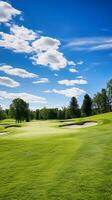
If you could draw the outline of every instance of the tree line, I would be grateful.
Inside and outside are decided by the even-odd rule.
[[[80,108],[77,100],[76,97],[72,97],[68,106],[69,107],[63,107],[62,109],[56,108],[47,108],[45,107],[41,109],[37,109],[34,111],[33,111],[29,109],[29,104],[22,99],[18,98],[13,100],[9,108],[10,109],[5,109],[4,111],[0,105],[0,120],[8,118],[15,118],[17,123],[24,121],[28,122],[31,120],[37,120],[41,119],[45,120],[50,119],[69,119],[74,118],[94,115],[100,113],[104,113],[112,111],[112,79],[107,83],[107,87],[102,89],[101,91],[94,95],[94,97],[92,98],[87,94],[85,94],[82,105]]]

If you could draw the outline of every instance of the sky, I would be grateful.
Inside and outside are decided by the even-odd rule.
[[[107,82],[112,78],[112,11],[112,0],[96,0],[92,1],[88,0],[30,0],[27,1],[23,0],[11,0],[9,1],[0,1],[0,105],[6,109],[14,98],[21,98],[28,102],[31,109],[34,109],[44,107],[60,107],[67,106],[72,96],[76,97],[80,105],[81,105],[84,96],[87,92],[92,97],[102,88],[106,87]]]

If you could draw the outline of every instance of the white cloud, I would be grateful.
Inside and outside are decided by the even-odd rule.
[[[72,66],[76,66],[77,64],[73,61],[68,61],[67,64]]]
[[[41,51],[47,51],[51,49],[51,50],[55,49],[54,50],[58,49],[60,44],[61,44],[59,40],[53,38],[47,37],[41,36],[43,37],[41,37],[37,40],[35,40],[32,44],[32,46],[35,50],[40,52]]]
[[[22,78],[33,78],[38,77],[38,75],[33,73],[31,73],[25,70],[26,69],[16,68],[11,67],[13,66],[7,65],[2,65],[4,66],[0,66],[0,71],[2,71],[6,73],[7,74],[21,77]]]
[[[25,27],[24,26],[12,25],[10,29],[11,34],[15,35],[17,38],[23,40],[28,41],[32,41],[36,39],[37,38],[37,34],[32,30]]]
[[[0,77],[0,85],[1,85],[13,88],[16,87],[18,87],[20,85],[19,82],[17,82],[10,78],[6,77]]]
[[[49,82],[48,78],[41,78],[41,79],[37,81],[33,81],[34,84],[47,83]]]
[[[75,73],[79,71],[73,68],[70,68],[69,71],[73,73]]]
[[[106,43],[95,46],[91,47],[90,50],[91,51],[105,50],[108,49],[106,50],[111,49],[112,49],[112,40],[111,43]]]
[[[11,99],[20,98],[24,100],[29,103],[43,103],[41,104],[47,103],[46,98],[34,95],[27,93],[11,93],[4,91],[0,91],[0,97],[3,99]]]
[[[66,80],[61,80],[57,82],[61,85],[72,86],[76,84],[87,84],[87,80],[82,79],[78,80],[77,79],[75,80],[68,80],[64,79]]]
[[[3,23],[9,22],[11,20],[13,16],[20,15],[21,13],[22,12],[12,7],[9,3],[2,1],[0,1],[0,22]]]
[[[54,76],[58,77],[58,74],[56,73],[54,73]]]
[[[54,50],[49,50],[45,52],[39,53],[31,58],[33,59],[35,64],[37,64],[47,66],[51,68],[53,70],[58,70],[66,67],[67,65],[67,61],[62,52],[61,54],[59,51],[52,49]]]
[[[30,46],[28,41],[25,41],[21,39],[16,37],[16,35],[4,33],[2,32],[0,32],[0,46],[7,49],[11,49],[12,51],[20,53],[31,53],[32,51],[32,47]]]
[[[53,70],[59,70],[66,67],[68,65],[76,66],[75,65],[77,64],[73,61],[70,61],[66,59],[62,53],[58,51],[59,47],[61,44],[59,40],[53,38],[47,37],[40,37],[38,40],[37,37],[38,37],[35,32],[22,26],[21,26],[14,25],[10,26],[10,34],[2,32],[0,32],[0,46],[5,48],[10,49],[15,52],[22,53],[31,53],[34,55],[30,57],[33,61],[33,64],[46,66],[51,68]]]
[[[14,24],[9,23],[9,19],[10,21],[12,18],[12,16],[19,15],[21,14],[21,12],[15,9],[8,3],[1,1],[0,3],[1,9],[1,15],[2,21],[6,22],[7,26],[8,28],[9,26],[9,33],[0,32],[0,46],[7,49],[11,49],[13,52],[24,53],[32,53],[32,55],[34,55],[29,57],[33,60],[33,64],[46,66],[51,68],[53,70],[59,70],[66,67],[68,65],[76,66],[75,65],[77,64],[73,61],[70,61],[65,58],[64,54],[59,51],[59,48],[61,44],[61,42],[57,39],[45,36],[41,36],[40,39],[38,36],[34,31],[27,28],[23,26],[19,26]],[[2,10],[3,8],[4,10],[3,12]]]
[[[112,47],[112,37],[92,37],[88,38],[77,38],[72,40],[67,43],[66,47],[68,47],[75,51],[95,51],[102,50],[111,49]]]
[[[72,61],[71,61],[68,63],[72,65],[72,66],[81,65],[85,62],[82,61],[79,61],[75,63]],[[73,73],[79,72],[78,71],[78,70],[74,68],[70,68],[69,71]],[[72,64],[72,63],[73,63],[74,64]]]
[[[81,61],[77,62],[77,65],[81,65],[85,62],[84,61]]]
[[[33,50],[35,53],[31,58],[34,62],[34,64],[37,64],[50,67],[53,70],[59,70],[66,67],[67,65],[71,65],[75,66],[77,64],[72,61],[68,61],[64,56],[63,53],[59,52],[59,47],[61,44],[59,40],[53,38],[47,37],[42,36],[42,37],[38,39],[33,42],[32,43]]]
[[[77,76],[78,79],[83,79],[83,76]]]
[[[66,96],[67,97],[73,97],[73,96],[77,97],[82,95],[85,94],[85,91],[79,88],[75,87],[71,88],[60,90],[55,89],[43,91],[46,93],[54,93]]]
[[[10,25],[10,33],[8,34],[9,33],[0,32],[0,46],[5,48],[10,49],[15,52],[22,53],[30,53],[34,50],[33,49],[30,43],[35,39],[36,39],[37,36],[35,32],[31,30],[26,28],[23,26],[12,25],[11,27]]]

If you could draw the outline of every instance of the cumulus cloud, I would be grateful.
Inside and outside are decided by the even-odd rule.
[[[53,70],[59,70],[66,67],[67,65],[71,65],[75,66],[76,65],[75,62],[71,61],[68,61],[64,56],[64,54],[59,51],[59,47],[61,44],[59,40],[53,38],[47,37],[41,36],[43,37],[41,37],[33,42],[32,43],[33,50],[35,53],[32,57],[31,59],[34,61],[34,64],[37,64],[50,67]]]
[[[30,57],[33,61],[33,63],[37,65],[41,65],[49,67],[53,70],[59,70],[66,67],[68,65],[76,66],[75,65],[77,64],[73,61],[70,61],[65,58],[63,52],[62,54],[59,50],[59,47],[61,44],[59,40],[53,38],[47,37],[41,36],[43,37],[38,38],[37,34],[33,31],[22,26],[21,26],[14,25],[10,26],[10,33],[8,34],[9,33],[0,32],[0,46],[4,48],[10,49],[15,52],[22,53],[31,53],[34,55]]]
[[[11,67],[13,66],[7,65],[2,65],[4,66],[0,66],[0,71],[2,71],[6,73],[7,74],[21,77],[22,78],[33,78],[38,77],[38,75],[33,73],[31,73],[25,70],[26,69],[16,68]]]
[[[41,79],[37,81],[33,81],[34,84],[46,83],[49,82],[48,78],[41,78]]]
[[[0,91],[0,97],[3,99],[9,99],[22,98],[24,100],[29,103],[39,103],[46,104],[47,103],[46,98],[34,95],[27,93],[23,92],[25,93],[11,93],[4,91]]]
[[[35,50],[41,52],[39,51],[43,52],[41,51],[46,51],[51,49],[51,50],[55,49],[54,50],[58,49],[60,44],[61,44],[59,40],[49,37],[45,37],[44,36],[40,37],[37,41],[36,39],[32,44],[32,46]]]
[[[73,73],[75,73],[79,71],[74,68],[70,68],[69,71]]]
[[[10,78],[6,77],[0,77],[0,85],[1,85],[13,88],[16,87],[18,87],[20,85],[19,82],[17,82]]]
[[[38,36],[34,31],[27,28],[23,26],[19,26],[14,24],[13,25],[8,23],[7,24],[9,28],[9,33],[0,32],[0,46],[7,49],[11,49],[14,52],[22,53],[26,53],[30,54],[30,59],[34,60],[33,61],[33,64],[46,66],[51,68],[53,70],[59,70],[66,67],[68,65],[74,66],[77,64],[73,61],[68,61],[70,60],[66,59],[63,53],[59,51],[59,48],[61,44],[61,42],[57,39],[45,36]],[[2,6],[5,5],[5,9],[7,7],[14,10],[12,14],[6,14],[9,15],[7,22],[11,19],[13,15],[21,14],[21,12],[15,9],[9,4],[2,1]],[[3,13],[0,15],[4,15]],[[6,12],[9,13],[11,12]]]
[[[10,27],[10,33],[8,34],[9,33],[0,32],[0,46],[4,48],[10,49],[15,52],[22,53],[30,53],[34,50],[33,49],[30,43],[35,39],[36,39],[37,36],[35,32],[22,26],[20,26],[14,25]]]
[[[13,16],[20,15],[21,13],[22,12],[12,7],[11,4],[8,3],[3,1],[0,1],[0,22],[3,23],[9,22],[11,20]]]
[[[37,64],[47,66],[51,68],[53,70],[58,70],[66,67],[67,63],[67,61],[62,52],[61,54],[59,51],[53,50],[48,50],[48,51],[40,53],[32,57],[32,60],[33,58],[35,64]]]
[[[78,79],[74,80],[68,80],[64,79],[66,80],[61,80],[57,82],[61,85],[72,86],[76,84],[87,84],[87,80],[82,79],[76,80]]]
[[[37,38],[37,34],[32,30],[25,27],[24,26],[12,25],[10,29],[11,34],[15,35],[17,38],[23,40],[28,41],[32,41],[36,39]]]
[[[85,92],[85,91],[79,88],[75,87],[71,88],[60,90],[55,89],[43,91],[46,93],[54,93],[66,96],[67,97],[74,97],[72,96],[78,97],[86,93]]]
[[[0,39],[1,37],[0,42],[0,46],[7,49],[10,49],[15,52],[22,53],[31,53],[32,51],[32,47],[30,46],[28,41],[25,41],[18,38],[14,35],[13,34],[9,34],[1,32],[0,33]]]

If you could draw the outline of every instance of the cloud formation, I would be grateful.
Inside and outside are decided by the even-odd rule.
[[[34,50],[33,49],[31,45],[31,42],[38,37],[35,32],[31,30],[26,28],[23,26],[12,25],[11,27],[10,25],[10,33],[8,34],[9,33],[0,32],[0,46],[7,49],[10,49],[15,52],[22,53],[30,53]]]
[[[64,79],[66,80],[62,80],[58,81],[58,84],[62,85],[71,86],[78,84],[87,84],[87,80],[81,79],[76,80],[78,79],[75,80],[70,80]]]
[[[74,68],[70,68],[69,71],[73,73],[75,73],[79,71]]]
[[[25,53],[29,54],[30,59],[33,60],[33,64],[37,65],[41,65],[46,66],[52,69],[53,70],[59,70],[66,67],[68,65],[74,66],[77,64],[73,61],[68,61],[70,60],[66,59],[63,53],[59,51],[59,50],[61,43],[58,39],[53,38],[46,36],[41,36],[37,35],[34,31],[23,26],[19,26],[14,24],[10,24],[9,29],[9,33],[1,32],[0,33],[0,46],[7,49],[11,49],[13,52],[20,53]],[[0,2],[1,8],[1,10],[4,9],[4,10],[1,15],[2,21],[9,22],[7,21],[11,20],[12,16],[19,15],[21,14],[21,12],[12,7],[10,4],[2,1]],[[9,8],[9,13],[8,11]],[[4,19],[3,17],[4,15]]]
[[[23,26],[13,25],[10,27],[10,30],[11,34],[15,35],[17,38],[25,41],[31,41],[35,40],[38,36],[37,35],[34,31]]]
[[[85,94],[85,91],[81,89],[76,87],[73,87],[71,88],[60,90],[55,89],[43,91],[46,93],[53,93],[63,95],[66,97],[74,97],[72,96],[78,97]]]
[[[11,93],[4,91],[0,91],[0,98],[3,99],[10,99],[21,98],[27,102],[30,103],[37,103],[46,104],[47,103],[46,98],[34,95],[27,93]]]
[[[13,25],[11,26],[10,27],[10,33],[8,33],[0,32],[0,46],[7,49],[11,49],[13,51],[17,53],[23,53],[34,54],[29,58],[34,61],[32,62],[36,65],[41,65],[49,67],[53,70],[59,70],[66,67],[67,65],[74,66],[77,64],[73,61],[70,61],[65,58],[64,54],[59,51],[59,46],[60,48],[61,42],[58,40],[53,38],[42,36],[39,38],[38,39],[39,36],[33,31],[23,26]]]
[[[1,85],[13,88],[16,87],[20,86],[20,83],[13,80],[13,79],[6,77],[1,77],[0,75],[0,85]]]
[[[11,18],[17,15],[20,15],[21,13],[22,12],[12,7],[11,4],[8,3],[3,1],[0,1],[0,22],[3,23],[9,22],[9,21],[13,19]]]
[[[71,50],[78,51],[97,51],[111,49],[112,47],[112,37],[90,37],[88,38],[77,38],[69,41],[65,46],[71,49]]]
[[[66,67],[67,65],[67,61],[62,52],[61,54],[60,52],[53,49],[52,51],[52,49],[45,52],[39,53],[38,54],[33,56],[32,59],[33,59],[35,64],[43,65],[49,67],[53,70],[59,70]]]
[[[33,81],[34,84],[47,83],[49,82],[48,78],[39,78],[41,79],[37,81]]]
[[[53,38],[47,37],[41,36],[43,37],[41,37],[33,42],[32,41],[33,52],[34,50],[34,55],[32,57],[33,62],[34,60],[34,64],[37,64],[50,67],[53,70],[59,70],[66,67],[68,65],[76,66],[75,62],[71,61],[68,61],[64,56],[64,54],[59,51],[59,46],[60,48],[61,42],[58,40]]]
[[[7,74],[21,77],[22,78],[33,78],[38,77],[38,75],[33,73],[31,73],[24,69],[18,68],[13,68],[12,66],[8,65],[2,65],[4,66],[0,66],[0,71],[2,71],[6,73]]]
[[[32,44],[32,46],[35,50],[40,52],[47,51],[51,49],[53,50],[54,48],[54,50],[58,49],[60,44],[61,44],[59,40],[49,37],[47,37],[41,36],[39,39],[35,40]]]
[[[78,79],[83,79],[83,76],[77,76]]]

